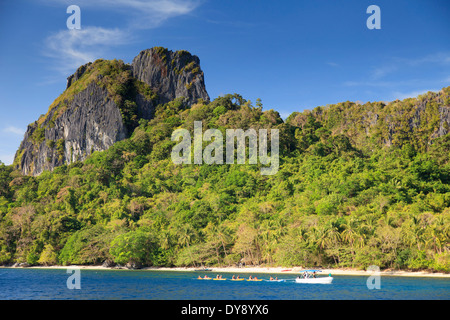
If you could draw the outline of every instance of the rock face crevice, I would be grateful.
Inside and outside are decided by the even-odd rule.
[[[45,116],[29,125],[15,157],[14,166],[24,174],[37,176],[46,170],[52,170],[56,167],[78,161],[82,161],[93,152],[106,150],[115,143],[130,136],[134,127],[129,125],[138,123],[135,118],[152,119],[156,106],[160,103],[165,103],[180,97],[185,97],[185,103],[190,106],[199,100],[210,101],[205,88],[203,73],[200,68],[199,59],[186,51],[174,52],[158,47],[142,51],[133,61],[132,65],[125,65],[114,60],[109,64],[102,60],[79,67],[75,73],[67,78],[67,89],[52,105]],[[121,66],[119,70],[113,69],[117,65]]]

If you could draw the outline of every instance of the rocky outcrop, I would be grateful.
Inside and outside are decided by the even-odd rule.
[[[104,261],[102,265],[102,267],[107,268],[112,268],[116,266],[116,263],[112,260],[108,259]]]
[[[166,102],[184,96],[186,105],[191,105],[201,99],[209,102],[209,97],[205,89],[203,73],[200,68],[198,58],[185,51],[174,52],[159,47],[142,51],[133,61],[131,66],[117,60],[100,60],[80,66],[76,72],[67,79],[67,88],[50,107],[46,115],[29,125],[15,157],[14,166],[27,175],[39,175],[45,170],[52,170],[58,166],[84,160],[88,156],[95,151],[106,150],[115,143],[128,137],[137,125],[139,119],[152,119],[157,104]]]
[[[142,51],[134,59],[132,63],[132,68],[133,76],[156,90],[160,98],[160,103],[165,103],[179,97],[186,97],[189,106],[201,99],[208,103],[210,99],[205,87],[204,75],[200,67],[200,61],[198,57],[183,50],[174,52],[160,47],[154,48]]]
[[[81,78],[84,73],[88,67],[93,63],[90,62],[86,64],[81,66],[77,69],[75,73],[67,78],[67,82],[66,89],[68,88],[76,81],[80,78]]]
[[[106,89],[99,87],[94,81],[83,91],[75,95],[63,113],[59,117],[54,117],[59,108],[52,108],[42,125],[36,122],[28,126],[25,136],[16,155],[19,159],[19,166],[24,174],[33,175],[38,175],[45,170],[50,170],[63,164],[83,160],[94,151],[106,150],[116,142],[126,138],[128,133],[123,123],[121,114],[119,109],[113,100],[109,98]]]

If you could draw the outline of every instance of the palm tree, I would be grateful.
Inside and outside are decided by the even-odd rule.
[[[226,246],[229,242],[230,240],[230,236],[228,233],[227,228],[224,224],[220,224],[217,229],[217,236],[222,246],[225,256],[226,258],[227,256],[227,251]]]
[[[426,236],[425,244],[430,247],[432,248],[435,253],[442,253],[443,243],[447,242],[446,241],[445,237],[439,228],[434,224],[429,226],[428,227],[425,232],[425,238]]]
[[[362,232],[363,229],[364,234],[372,236],[376,228],[377,218],[374,214],[373,214],[363,217],[365,218],[362,222],[360,228]]]
[[[196,266],[194,259],[193,260],[191,249],[190,251],[191,236],[195,234],[195,231],[190,224],[184,224],[181,229],[177,230],[179,231],[178,236],[178,244],[181,246],[185,246],[188,248],[191,259],[194,265],[195,268]]]
[[[162,249],[167,250],[170,248],[170,236],[169,232],[165,230],[161,230],[160,235],[159,233],[159,238],[160,246]]]
[[[340,236],[342,240],[346,243],[350,245],[352,254],[354,255],[355,253],[355,245],[356,243],[356,247],[360,248],[364,246],[365,242],[365,236],[361,229],[358,229],[357,223],[358,221],[352,217],[348,223],[344,224],[343,225],[345,229],[341,232]]]
[[[417,227],[415,224],[413,219],[409,219],[403,223],[401,227],[401,234],[400,232],[402,243],[411,248],[417,244],[418,244],[417,231]],[[420,246],[418,249],[420,250]]]
[[[341,239],[341,235],[338,229],[332,222],[330,226],[327,230],[326,235],[328,240],[327,251],[327,255],[331,256],[333,259],[336,265],[339,263],[340,259],[340,255]]]
[[[259,225],[258,234],[260,239],[263,244],[264,248],[264,253],[263,258],[270,263],[273,262],[273,257],[276,246],[279,240],[285,232],[283,226],[282,222],[278,219],[276,220],[264,220],[260,226]]]
[[[330,241],[327,237],[327,226],[325,225],[321,226],[313,227],[313,238],[319,250],[319,251],[323,251],[328,245]]]
[[[343,225],[345,229],[341,232],[341,238],[344,242],[349,244],[352,246],[357,237],[356,230],[357,229],[353,226],[353,222],[352,220],[348,223]]]

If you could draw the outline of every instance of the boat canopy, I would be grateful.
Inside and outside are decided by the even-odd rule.
[[[320,270],[308,269],[310,270],[302,270],[299,272],[323,272]]]

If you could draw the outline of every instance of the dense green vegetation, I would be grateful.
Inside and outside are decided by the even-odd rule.
[[[11,166],[0,165],[0,264],[23,262],[30,264],[100,264],[106,260],[121,264],[169,266],[230,265],[243,261],[248,264],[261,265],[342,267],[365,268],[370,265],[396,269],[450,271],[449,233],[450,221],[450,136],[435,137],[440,124],[437,105],[449,105],[450,87],[440,93],[429,93],[416,99],[408,99],[387,104],[377,103],[358,104],[347,102],[293,114],[284,122],[275,110],[263,111],[260,101],[254,106],[237,94],[220,97],[208,104],[201,102],[189,108],[184,106],[181,99],[157,107],[155,117],[152,121],[140,120],[131,137],[116,144],[106,151],[93,153],[87,160],[59,167],[52,172],[45,172],[37,177],[23,176]],[[174,129],[183,127],[193,131],[193,121],[203,121],[203,129],[214,128],[280,128],[280,170],[275,176],[262,176],[258,165],[173,165],[169,154],[175,143],[169,139]],[[378,114],[378,120],[373,122],[373,114]]]

